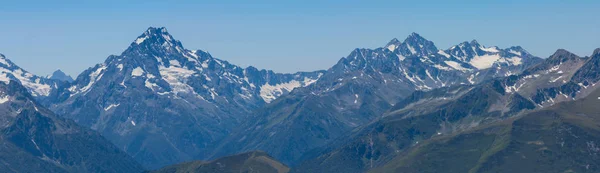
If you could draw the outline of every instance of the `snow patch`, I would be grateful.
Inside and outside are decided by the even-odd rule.
[[[474,84],[475,82],[473,80],[475,76],[476,75],[471,74],[468,78],[469,83]]]
[[[480,56],[476,56],[468,63],[479,69],[486,69],[492,67],[492,66],[495,62],[501,58],[499,55],[484,55]]]
[[[560,76],[554,79],[551,79],[549,82],[553,83],[557,81],[563,77],[564,76]]]
[[[307,86],[311,84],[316,82],[322,75],[323,74],[319,74],[317,78],[316,79],[312,79],[307,77],[306,76],[303,82],[304,85],[302,86]]]
[[[389,50],[393,52],[397,47],[398,46],[391,44],[393,45],[390,45],[386,48]]]
[[[1,97],[0,100],[0,104],[1,104],[5,103],[9,101],[9,96],[7,95],[8,96]]]
[[[105,111],[107,111],[111,109],[119,106],[121,104],[112,104],[104,108]]]
[[[123,64],[119,64],[118,63],[117,68],[119,68],[119,71],[122,71],[123,67]]]
[[[185,83],[188,77],[195,73],[194,71],[183,68],[171,66],[169,67],[160,66],[159,69],[161,75],[164,80],[168,82],[171,87],[173,92],[178,93],[186,93],[193,92],[193,88]]]
[[[416,52],[414,48],[408,44],[407,45],[406,43],[407,47],[411,53],[411,54],[415,54]]]
[[[407,79],[413,83],[416,83],[414,79],[408,75],[409,74],[405,71],[407,70],[402,69],[404,75]]]
[[[153,91],[154,91],[154,87],[158,87],[158,85],[149,81],[147,78],[145,81],[145,86]]]
[[[518,52],[514,50],[509,50],[510,53],[520,56],[522,56],[521,52]]]
[[[448,67],[442,66],[438,64],[435,64],[434,67],[441,70],[450,71],[454,69]]]
[[[181,63],[180,65],[179,61],[175,60],[169,60],[170,65],[173,66],[181,67]]]
[[[402,55],[398,54],[397,55],[399,59],[399,61],[402,61],[406,59],[407,58]]]
[[[142,76],[144,72],[144,70],[140,67],[136,67],[133,71],[132,69],[131,75],[135,77],[138,76]]]
[[[445,63],[451,67],[457,70],[465,72],[463,71],[469,71],[469,69],[462,67],[458,62],[452,61],[444,61],[444,63]]]
[[[495,47],[484,47],[482,46],[478,48],[480,48],[480,49],[485,51],[488,52],[496,53],[500,51]]]
[[[148,37],[149,36],[143,36],[145,37],[137,38],[135,41],[135,43],[139,45],[140,44],[145,41]]]
[[[261,85],[260,91],[260,95],[263,99],[265,102],[269,103],[274,100],[278,97],[285,93],[287,93],[293,90],[293,89],[301,86],[300,82],[296,80],[292,80],[292,81],[286,83],[282,83],[274,85],[270,85],[268,82],[262,86]]]
[[[204,68],[208,68],[208,60],[205,61],[200,65]]]
[[[442,50],[439,50],[438,53],[439,54],[444,56],[448,58],[451,56]]]
[[[435,81],[435,80],[429,72],[428,70],[425,70],[427,76],[431,79],[436,82],[438,81]]]
[[[7,75],[8,74],[3,73],[1,74],[0,75],[0,81],[4,82],[4,83],[8,84],[10,80]]]
[[[554,72],[559,70],[561,65],[562,65],[562,63],[558,65],[551,67],[549,70],[548,69],[546,73],[549,73]]]
[[[518,65],[522,64],[522,58],[518,57],[514,56],[516,57],[507,58],[505,59],[513,65]]]

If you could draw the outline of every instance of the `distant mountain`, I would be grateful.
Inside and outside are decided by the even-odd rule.
[[[53,74],[48,76],[47,78],[61,81],[69,82],[73,82],[74,80],[71,76],[67,75],[59,69],[59,70],[54,71]]]
[[[213,57],[208,52],[186,49],[163,28],[155,28],[151,27],[137,38],[121,55],[108,57],[104,63],[96,65],[80,74],[70,87],[61,89],[52,100],[51,108],[59,114],[98,131],[145,166],[154,169],[167,165],[195,159],[203,159],[215,144],[229,134],[229,131],[248,118],[252,111],[295,89],[315,82],[322,76],[323,71],[283,74],[265,70],[259,70],[253,67],[243,68]]]
[[[306,152],[326,144],[356,128],[379,117],[400,100],[415,91],[427,91],[437,88],[465,84],[475,84],[498,77],[503,77],[513,74],[519,74],[525,69],[543,60],[528,53],[520,47],[514,47],[507,49],[500,49],[496,47],[485,47],[475,42],[454,46],[447,50],[440,50],[430,41],[413,32],[402,42],[395,38],[383,47],[375,49],[356,49],[327,71],[315,84],[295,90],[260,109],[255,112],[256,118],[245,123],[218,147],[213,157],[244,151],[263,150],[285,163],[294,166]]]
[[[81,127],[75,123],[57,116],[36,102],[25,87],[21,86],[17,81],[9,81],[8,84],[0,81],[0,144],[0,168],[1,172],[101,172],[140,172],[144,169],[129,156],[97,133],[86,128]]]
[[[331,171],[354,172],[364,172],[385,165],[393,166],[397,162],[390,162],[391,159],[401,157],[418,157],[416,156],[407,156],[406,152],[415,150],[415,147],[432,139],[447,137],[454,137],[458,133],[481,128],[493,123],[509,121],[520,116],[536,110],[542,109],[560,102],[576,100],[583,98],[591,98],[589,94],[599,89],[595,86],[598,82],[597,76],[600,74],[595,65],[600,58],[600,49],[597,49],[591,57],[579,57],[564,50],[559,50],[553,55],[544,61],[527,69],[521,74],[487,81],[476,85],[447,87],[428,91],[418,91],[396,104],[382,117],[323,147],[309,152],[304,156],[307,160],[298,167],[297,172],[327,172]],[[439,170],[451,167],[440,166],[439,169],[403,169],[399,172],[414,172],[418,170]],[[472,145],[455,140],[461,143],[455,146],[472,147]],[[458,149],[451,152],[466,152]],[[457,169],[455,172],[464,172]]]
[[[236,173],[245,172],[268,173],[288,173],[289,168],[268,155],[267,153],[258,151],[251,152],[228,156],[211,161],[206,162],[204,161],[195,161],[183,163],[165,167],[155,171],[151,171],[151,173],[205,173],[209,172],[214,173]]]

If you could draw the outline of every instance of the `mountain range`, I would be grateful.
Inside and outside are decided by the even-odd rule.
[[[442,87],[475,84],[492,79],[521,73],[525,69],[543,60],[532,55],[520,47],[513,47],[506,49],[482,46],[475,41],[465,42],[446,50],[440,50],[432,43],[414,32],[402,42],[394,39],[384,46],[376,49],[356,49],[325,72],[323,76],[312,85],[297,89],[256,111],[254,121],[249,121],[225,140],[213,156],[222,156],[229,152],[260,150],[266,151],[286,164],[293,165],[298,162],[305,153],[315,148],[320,147],[342,136],[352,130],[379,117],[398,102],[415,91],[426,91]]]
[[[504,172],[513,168],[517,172],[597,172],[597,120],[592,106],[599,97],[596,85],[600,79],[600,48],[588,57],[581,57],[562,49],[545,59],[532,55],[519,45],[505,48],[483,46],[475,40],[458,44],[447,49],[440,49],[419,34],[413,33],[403,40],[393,39],[381,47],[372,49],[358,48],[326,70],[292,73],[281,73],[249,67],[240,67],[214,57],[206,51],[187,49],[164,28],[150,27],[133,41],[120,55],[111,55],[105,61],[86,70],[73,79],[59,70],[46,77],[37,76],[22,69],[0,53],[0,93],[4,94],[0,100],[3,133],[0,140],[3,144],[0,167],[16,172],[139,172],[146,170],[161,172],[440,172]],[[33,167],[23,167],[23,163],[35,163]],[[527,163],[540,164],[536,166],[523,166]]]
[[[385,113],[378,119],[353,131],[341,139],[326,146],[312,151],[305,155],[306,161],[298,166],[298,172],[328,172],[332,171],[353,172],[362,172],[379,169],[384,172],[391,171],[384,167],[388,164],[392,167],[394,157],[411,160],[422,155],[412,156],[410,152],[416,147],[427,144],[440,138],[450,139],[483,127],[494,126],[489,124],[511,124],[514,120],[531,114],[533,118],[523,118],[529,121],[536,121],[536,118],[546,118],[538,112],[553,109],[553,105],[563,102],[575,102],[586,97],[588,101],[596,96],[590,94],[597,90],[596,84],[598,71],[593,72],[600,57],[600,49],[596,49],[591,57],[579,57],[564,50],[559,50],[543,62],[529,68],[519,75],[513,75],[508,77],[494,79],[477,85],[448,87],[424,92],[415,92],[410,96],[399,102]],[[493,154],[497,149],[495,145],[505,146],[510,140],[505,136],[507,132],[500,129],[494,129],[500,132],[496,138],[503,141],[495,144],[493,138],[489,146],[483,145],[479,147],[481,158],[468,167],[457,166],[464,170],[455,172],[486,172],[478,170],[481,162],[485,162],[489,154]],[[461,143],[447,150],[434,150],[432,155],[456,152],[463,152],[473,146],[461,142],[468,139],[455,139]],[[419,172],[427,169],[408,169],[400,171],[394,168],[394,172]],[[436,172],[447,167],[441,165],[430,172]],[[538,136],[532,135],[529,140],[535,141]],[[542,160],[547,163],[552,158],[538,158],[548,160]],[[540,101],[540,96],[544,96],[546,100]],[[557,78],[565,81],[555,82]],[[477,137],[473,140],[484,140]],[[528,84],[518,85],[519,82]],[[566,117],[574,114],[565,114]],[[575,153],[565,152],[570,155]]]

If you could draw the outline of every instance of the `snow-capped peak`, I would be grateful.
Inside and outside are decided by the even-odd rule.
[[[420,35],[414,32],[408,36],[404,41],[402,45],[400,45],[399,51],[404,55],[411,55],[424,56],[438,52],[437,48],[432,41],[430,41],[424,38]]]
[[[144,33],[137,37],[127,50],[124,52],[131,51],[135,51],[141,49],[143,49],[139,51],[149,50],[153,52],[176,51],[180,52],[184,50],[182,44],[171,35],[169,33],[166,28],[162,27],[159,28],[155,27],[149,27]]]
[[[460,60],[473,66],[478,69],[486,69],[496,65],[502,66],[506,65],[510,66],[519,65],[524,62],[523,58],[531,57],[528,52],[518,46],[514,46],[510,48],[505,49],[501,49],[495,46],[487,47],[474,40],[470,42],[463,42],[445,51],[446,52]]]
[[[181,43],[172,37],[165,28],[158,28],[150,27],[132,43],[128,49],[118,56],[110,56],[105,62],[83,73],[69,90],[71,95],[94,93],[95,86],[111,85],[115,83],[117,87],[126,90],[133,88],[146,88],[142,91],[150,91],[159,95],[164,95],[182,97],[194,97],[193,100],[198,99],[207,102],[226,104],[222,102],[238,102],[236,97],[242,97],[247,101],[251,101],[267,93],[271,95],[263,101],[268,102],[277,97],[288,92],[293,88],[307,85],[312,82],[304,82],[308,79],[310,81],[318,79],[316,75],[301,75],[296,77],[291,74],[277,74],[270,72],[264,72],[249,74],[243,68],[213,57],[207,52],[200,50],[189,50],[184,48]],[[274,92],[267,92],[270,88]]]

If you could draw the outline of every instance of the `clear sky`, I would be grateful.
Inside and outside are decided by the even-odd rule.
[[[442,0],[380,1],[376,0],[364,1],[350,0],[338,1],[310,0],[294,1],[274,0],[234,1],[228,0],[194,1],[110,0],[95,1],[79,0],[68,1],[26,0],[4,0],[0,6],[0,52],[26,70],[39,75],[46,75],[59,68],[73,76],[94,65],[103,62],[108,55],[121,53],[138,36],[150,26],[163,26],[188,49],[199,49],[207,51],[216,57],[244,67],[251,65],[259,68],[270,69],[280,72],[308,71],[328,68],[355,48],[374,48],[383,46],[393,38],[403,39],[413,31],[436,43],[437,47],[444,49],[461,42],[476,39],[483,45],[505,47],[520,45],[535,55],[545,58],[559,48],[563,48],[582,56],[590,55],[594,49],[600,47],[600,0],[565,1],[551,0],[520,1],[506,0],[502,1],[484,0],[454,1]]]

